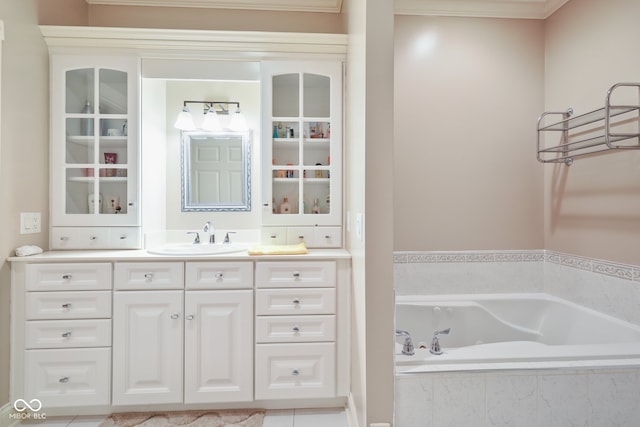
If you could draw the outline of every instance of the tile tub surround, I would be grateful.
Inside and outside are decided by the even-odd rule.
[[[637,308],[637,303],[640,299],[640,266],[627,265],[544,250],[502,251],[394,252],[394,280],[396,295],[487,293],[545,292],[580,304],[636,324],[640,324],[640,312]]]
[[[636,404],[640,398],[640,369],[631,369],[543,370],[478,373],[457,373],[396,375],[395,425],[403,427],[482,426],[554,427],[577,426],[636,426],[640,417],[640,407]]]

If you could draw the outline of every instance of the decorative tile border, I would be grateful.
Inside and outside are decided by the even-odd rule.
[[[490,262],[547,262],[628,280],[640,281],[640,266],[628,265],[566,254],[552,251],[540,250],[529,250],[525,251],[449,251],[445,252],[429,251],[399,251],[394,253],[394,264],[415,263],[467,263]]]

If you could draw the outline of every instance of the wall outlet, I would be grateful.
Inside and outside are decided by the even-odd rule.
[[[24,212],[20,214],[20,234],[26,234],[41,233],[41,212]]]

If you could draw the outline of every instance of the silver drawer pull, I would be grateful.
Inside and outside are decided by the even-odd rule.
[[[121,235],[120,238],[122,240],[127,239],[127,236],[125,235]]]
[[[299,235],[298,238],[300,239],[304,239],[304,235]]]
[[[300,332],[300,330],[299,325],[298,327],[297,325],[293,327],[292,330],[292,331],[298,333],[296,332]]]
[[[62,333],[61,336],[65,338],[66,338],[70,337],[72,333],[70,332],[64,332],[66,333]]]
[[[173,318],[174,320],[179,318],[179,314],[175,313],[170,316],[172,320]]]
[[[272,234],[271,233],[270,238],[275,239],[278,237],[276,234]]]
[[[93,240],[97,240],[97,236],[90,236],[90,240],[95,241]]]
[[[62,377],[64,378],[60,378],[59,381],[61,383],[68,383],[69,381],[69,377]]]
[[[71,274],[65,274],[61,277],[65,280],[70,280],[72,276]]]
[[[325,235],[325,237],[324,235],[325,239],[329,239],[332,237],[329,235]]]
[[[224,275],[222,272],[218,272],[216,273],[215,274],[215,278],[220,280],[223,279]]]
[[[186,317],[187,320],[192,320],[194,319],[194,315],[189,315],[187,316]]]
[[[59,239],[59,240],[64,241],[68,241],[69,239],[69,237],[67,236],[61,236]]]
[[[301,373],[300,372],[298,369],[294,369],[291,373],[291,375],[296,376],[297,376]]]
[[[149,272],[144,274],[144,277],[146,281],[151,281],[153,277],[153,273]]]
[[[301,301],[297,298],[294,298],[292,302],[297,305],[300,304]]]
[[[66,309],[70,309],[72,305],[71,303],[64,303],[66,304],[62,304],[62,308]]]
[[[293,277],[298,278],[302,275],[298,272],[294,272],[293,275]]]

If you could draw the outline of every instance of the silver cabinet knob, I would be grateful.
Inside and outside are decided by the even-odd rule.
[[[71,274],[65,274],[61,277],[65,280],[70,280],[72,276]]]
[[[153,278],[153,273],[149,272],[144,274],[144,277],[146,281],[151,281]]]
[[[297,305],[300,304],[300,300],[298,298],[294,298],[292,302]]]
[[[224,274],[222,272],[219,272],[215,273],[215,278],[219,280],[223,279],[224,278]]]
[[[66,309],[70,309],[72,305],[71,303],[64,303],[63,305],[62,303],[62,308]]]
[[[171,315],[170,318],[174,320],[179,318],[179,314],[175,313]]]
[[[299,325],[298,327],[297,325],[293,327],[292,330],[292,331],[298,333],[296,332],[300,332],[300,330]]]
[[[66,338],[70,337],[72,333],[70,332],[64,332],[66,333],[62,333],[61,336],[65,338]]]
[[[69,239],[69,237],[67,236],[61,236],[59,239],[59,240],[64,241],[68,241]]]
[[[294,369],[291,373],[291,375],[296,376],[297,376],[301,373],[300,372],[298,369]]]
[[[187,316],[186,317],[187,320],[192,320],[194,319],[194,315],[189,315]]]
[[[97,236],[90,236],[90,240],[94,241],[97,240]]]
[[[59,382],[62,383],[68,383],[69,381],[69,377],[63,377],[59,379]]]
[[[293,275],[294,278],[298,278],[302,275],[298,272],[294,272]]]

